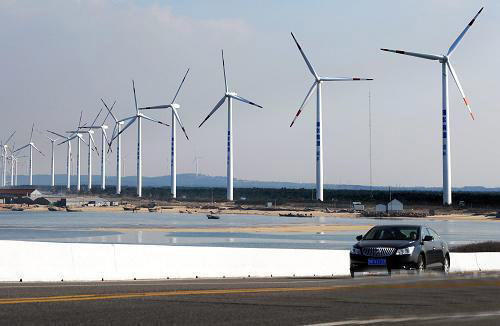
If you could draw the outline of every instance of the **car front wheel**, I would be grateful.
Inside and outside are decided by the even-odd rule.
[[[424,259],[423,255],[419,255],[418,262],[417,260],[416,272],[419,274],[424,272],[426,267],[425,263],[425,259]]]
[[[446,276],[449,272],[450,266],[450,260],[448,254],[444,259],[442,269],[443,272]]]

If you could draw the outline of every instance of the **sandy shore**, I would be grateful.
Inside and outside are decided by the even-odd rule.
[[[211,214],[222,215],[226,214],[237,215],[279,216],[281,214],[297,214],[308,215],[302,218],[315,217],[355,218],[361,217],[359,213],[338,212],[332,213],[322,209],[309,209],[305,211],[302,209],[285,208],[277,210],[238,208],[220,205],[218,208],[199,208],[207,205],[200,204],[196,205],[192,203],[185,205],[180,203],[176,203],[169,206],[163,206],[157,213],[192,214]],[[423,218],[404,218],[407,219],[415,219],[417,222],[419,219],[434,220],[465,221],[476,221],[493,222],[500,221],[500,219],[487,215],[492,213],[490,211],[483,214],[471,213],[456,213],[452,212],[449,214],[430,216]],[[84,207],[78,208],[85,212],[100,212],[105,213],[132,212],[130,211],[125,211],[122,206],[111,206],[107,207]],[[25,212],[34,212],[47,211],[47,206],[23,206]],[[12,206],[20,207],[18,205],[0,205],[0,211],[6,211],[11,210]],[[149,213],[148,208],[141,208],[133,212],[136,213]],[[391,218],[395,220],[399,220],[402,218]]]
[[[354,231],[366,231],[372,227],[371,225],[311,225],[289,225],[262,226],[248,227],[211,227],[189,228],[158,227],[154,228],[99,228],[94,230],[99,231],[130,232],[144,231],[142,232],[182,232],[223,233],[312,233],[331,232]]]

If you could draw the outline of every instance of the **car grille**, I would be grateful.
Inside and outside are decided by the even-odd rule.
[[[395,248],[383,247],[365,247],[367,248],[362,248],[362,251],[363,255],[367,256],[376,257],[385,257],[390,256],[394,253],[396,249]]]

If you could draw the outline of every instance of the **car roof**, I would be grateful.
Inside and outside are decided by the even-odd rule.
[[[413,227],[418,228],[425,227],[424,225],[420,225],[404,224],[385,224],[381,225],[377,225],[373,227]]]

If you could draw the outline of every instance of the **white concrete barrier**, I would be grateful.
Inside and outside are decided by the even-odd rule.
[[[349,276],[349,250],[270,249],[166,246],[150,245],[63,243],[28,242],[22,241],[0,241],[0,281],[84,281],[182,278],[259,277]],[[451,253],[451,272],[467,272],[500,270],[500,253]]]
[[[55,243],[12,241],[0,241],[0,281],[62,281],[125,280],[136,279],[236,277],[305,276],[349,276],[349,260],[348,251],[344,250],[271,249],[201,247],[164,246],[152,245],[100,244],[72,243]]]

